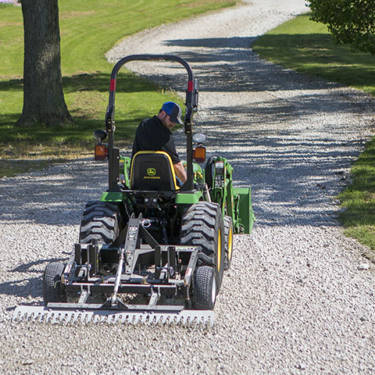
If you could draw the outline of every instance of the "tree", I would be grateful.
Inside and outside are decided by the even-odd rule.
[[[309,0],[309,5],[312,11],[311,19],[328,25],[328,28],[335,38],[340,43],[348,43],[360,50],[375,54],[375,9],[374,0]]]
[[[58,0],[21,0],[22,9],[24,24],[24,98],[22,115],[18,121],[18,125],[32,125],[36,123],[42,123],[48,125],[57,125],[73,121],[66,106],[63,93],[60,60],[60,36],[58,12]]]

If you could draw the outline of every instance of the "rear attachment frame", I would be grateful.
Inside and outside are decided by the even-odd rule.
[[[48,302],[46,306],[20,306],[15,309],[13,316],[14,321],[22,320],[57,323],[66,323],[79,321],[83,323],[93,322],[122,323],[154,323],[192,325],[196,324],[212,326],[214,322],[214,312],[206,310],[191,310],[190,287],[199,256],[197,247],[173,245],[160,245],[147,230],[143,225],[143,219],[139,218],[130,218],[126,228],[119,234],[120,246],[115,248],[106,245],[96,244],[76,244],[72,255],[61,276],[60,285],[69,302]],[[148,303],[144,304],[124,303],[118,296],[123,293],[149,296]],[[116,254],[117,273],[103,274],[101,267],[104,258],[114,259]],[[143,273],[136,271],[141,268],[141,264],[152,267],[155,271]],[[99,296],[107,296],[104,303],[91,303],[89,299],[94,299]],[[159,303],[163,297],[174,300],[174,305]]]

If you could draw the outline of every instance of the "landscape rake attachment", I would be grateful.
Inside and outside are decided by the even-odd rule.
[[[201,326],[212,327],[214,323],[214,316],[213,311],[187,310],[177,311],[154,311],[150,312],[146,311],[132,311],[98,310],[90,311],[86,308],[78,309],[75,307],[67,308],[61,304],[51,304],[50,307],[40,306],[18,306],[15,311],[13,317],[13,321],[32,321],[42,323],[60,324],[79,323],[85,324],[89,323],[126,324],[146,324],[155,325],[159,324],[164,325]]]
[[[215,155],[206,160],[205,135],[197,133],[193,136],[193,115],[198,109],[198,84],[188,63],[180,57],[171,55],[131,55],[123,58],[116,63],[111,74],[109,101],[105,118],[105,130],[94,131],[98,142],[95,148],[95,160],[108,159],[108,187],[99,200],[88,202],[82,216],[79,239],[67,263],[54,262],[47,265],[43,277],[43,294],[44,306],[18,306],[14,313],[14,321],[28,320],[52,323],[91,322],[97,323],[164,324],[201,325],[212,326],[214,322],[213,310],[221,287],[224,271],[230,269],[233,252],[233,233],[250,233],[254,222],[250,187],[233,188],[232,174],[234,169],[225,158]],[[131,157],[122,155],[114,145],[115,122],[114,116],[117,73],[125,63],[136,60],[147,61],[167,61],[180,64],[187,70],[186,111],[184,121],[184,129],[186,137],[186,168],[187,180],[182,186],[178,186],[172,161],[168,153],[162,150],[141,150]]]
[[[150,221],[140,218],[131,217],[119,237],[121,243],[125,237],[124,245],[119,248],[101,244],[76,244],[74,252],[69,262],[65,265],[61,263],[50,263],[46,268],[43,279],[43,295],[46,306],[18,306],[13,315],[13,321],[35,321],[43,323],[87,323],[176,324],[187,326],[196,325],[212,326],[214,322],[213,311],[185,309],[190,300],[190,289],[193,275],[199,257],[198,249],[190,246],[161,246],[145,228]],[[119,296],[124,293],[137,295],[145,304],[125,303]],[[171,299],[174,304],[167,304]],[[181,270],[185,270],[183,278]]]

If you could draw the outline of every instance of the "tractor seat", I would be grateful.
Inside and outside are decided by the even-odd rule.
[[[132,157],[130,176],[130,184],[132,190],[157,191],[173,191],[178,190],[173,164],[169,154],[163,151],[139,151]]]

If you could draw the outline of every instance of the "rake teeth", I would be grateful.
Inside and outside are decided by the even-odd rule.
[[[140,311],[98,310],[89,311],[87,310],[60,310],[52,309],[42,306],[18,306],[13,313],[13,321],[19,322],[22,321],[28,321],[53,324],[76,323],[86,324],[90,323],[99,324],[103,323],[110,324],[130,324],[135,325],[139,324],[154,325],[171,325],[194,326],[203,326],[212,327],[214,323],[214,315],[213,311],[201,310],[183,310],[179,312]]]

